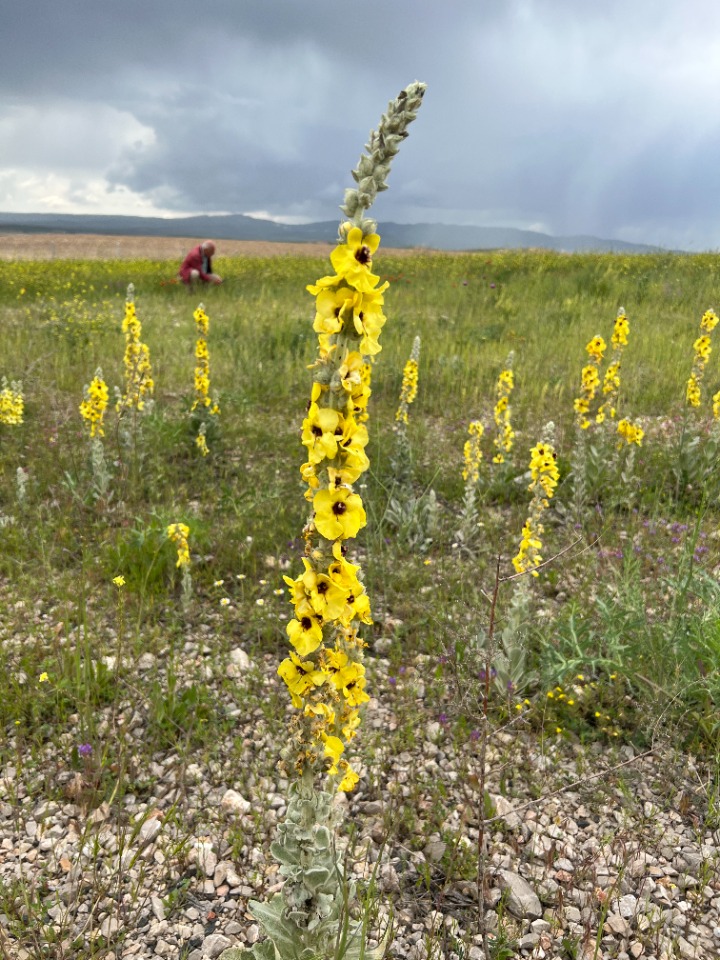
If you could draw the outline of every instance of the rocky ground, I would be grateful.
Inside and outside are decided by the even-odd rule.
[[[223,716],[208,741],[148,752],[147,680],[164,675],[163,659],[149,653],[125,665],[126,700],[102,711],[99,730],[107,745],[100,778],[96,753],[87,752],[80,769],[67,760],[80,735],[70,730],[31,753],[11,735],[0,775],[0,937],[5,958],[42,958],[216,958],[226,947],[253,943],[261,935],[247,902],[278,891],[281,882],[268,848],[277,822],[284,816],[286,783],[274,767],[286,720],[274,654],[250,658],[239,645],[226,651],[220,663],[203,643],[189,639],[182,654],[188,672],[180,684],[200,675],[222,704]],[[486,759],[489,780],[486,918],[493,957],[564,958],[710,958],[720,955],[720,848],[714,785],[700,763],[665,746],[638,757],[631,747],[582,746],[571,738],[548,741],[518,724],[495,735]],[[360,751],[363,776],[354,794],[339,797],[346,809],[348,867],[361,877],[376,876],[378,923],[393,909],[394,927],[388,956],[418,960],[431,956],[477,960],[484,956],[478,922],[478,742],[455,734],[427,706],[422,659],[406,671],[401,684],[389,682],[389,661],[376,652],[367,659],[375,698],[369,705]]]

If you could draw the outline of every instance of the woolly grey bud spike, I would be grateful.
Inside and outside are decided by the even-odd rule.
[[[127,302],[134,302],[134,298],[135,288],[133,283],[129,283],[127,288],[127,292],[126,297]]]
[[[386,189],[386,180],[389,174],[391,160],[398,152],[399,143],[408,136],[407,127],[415,118],[427,86],[420,82],[414,82],[402,91],[395,100],[389,102],[387,110],[382,117],[377,131],[372,131],[365,149],[368,153],[362,155],[358,164],[352,175],[358,186],[357,190],[350,188],[345,191],[344,203],[340,208],[345,215],[353,220],[353,225],[359,225],[363,214],[372,204],[378,192]]]

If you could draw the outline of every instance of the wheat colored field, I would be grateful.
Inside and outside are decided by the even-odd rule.
[[[192,247],[202,241],[206,237],[155,237],[78,234],[29,234],[11,233],[0,236],[0,259],[9,260],[100,259],[156,259],[181,260]],[[280,257],[289,255],[315,257],[329,255],[333,243],[277,243],[260,241],[221,240],[217,242],[218,254],[224,257]],[[413,254],[412,250],[392,250],[394,256],[407,256]]]

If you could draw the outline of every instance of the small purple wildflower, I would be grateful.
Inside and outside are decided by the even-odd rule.
[[[79,756],[86,757],[92,754],[93,750],[92,745],[88,743],[80,744],[77,749]]]
[[[397,682],[397,678],[393,676],[389,676],[388,678],[388,682],[391,686],[395,686]]]
[[[477,729],[473,729],[470,733],[470,740],[472,741],[476,741],[480,738],[480,733]]]
[[[448,722],[448,718],[446,714],[445,713],[441,713],[438,718],[438,722],[442,725],[446,725]]]

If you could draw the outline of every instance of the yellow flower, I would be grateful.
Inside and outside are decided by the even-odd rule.
[[[496,402],[494,410],[494,419],[496,426],[496,435],[492,441],[497,451],[493,458],[493,463],[499,464],[505,462],[505,455],[511,451],[515,435],[511,425],[511,409],[509,403],[509,399],[514,387],[514,375],[510,365],[513,360],[512,352],[508,359],[508,366],[499,373],[496,388]]]
[[[39,677],[39,683],[49,682],[49,676],[47,672],[42,672]]]
[[[361,292],[371,291],[379,281],[379,277],[374,276],[370,271],[373,255],[379,246],[380,238],[377,234],[364,235],[359,227],[355,226],[346,231],[346,242],[336,247],[330,257],[332,265],[338,276]]]
[[[314,520],[315,526],[321,536],[329,540],[344,539],[355,537],[359,530],[366,525],[366,516],[360,496],[353,493],[346,487],[337,487],[333,489],[320,489],[313,498],[313,505],[315,512]]]
[[[17,383],[8,384],[7,378],[3,377],[1,382],[3,387],[0,391],[0,423],[8,425],[19,425],[23,423],[24,405],[24,401],[21,384]]]
[[[113,578],[113,583],[119,588],[125,585],[126,582],[124,576],[120,575]]]
[[[308,448],[308,463],[313,464],[319,463],[324,459],[334,459],[338,450],[338,442],[343,434],[343,416],[339,411],[325,407],[320,407],[315,403],[311,403],[302,427],[302,443]]]
[[[339,768],[345,772],[342,779],[338,785],[338,790],[344,792],[348,792],[353,790],[359,780],[359,776],[350,766],[346,761],[340,761]]]
[[[85,396],[79,407],[80,414],[90,427],[90,438],[97,436],[104,437],[103,420],[108,403],[108,388],[102,377],[102,371],[98,370],[92,381],[85,389]]]
[[[190,564],[190,555],[188,542],[189,528],[186,524],[180,523],[176,523],[168,526],[167,531],[167,535],[172,542],[177,546],[177,559],[176,566],[179,568]]]
[[[417,395],[418,385],[418,362],[411,357],[406,363],[403,372],[403,378],[401,386],[400,401],[400,405],[396,413],[395,421],[408,422],[408,407],[415,399]]]
[[[116,409],[120,411],[125,408],[143,410],[145,403],[144,396],[153,394],[154,386],[148,346],[141,341],[142,330],[132,301],[127,301],[122,329],[126,337],[126,346],[124,358],[125,374],[125,392],[116,405]]]
[[[644,437],[644,432],[640,426],[632,423],[626,419],[622,419],[617,426],[617,432],[625,440],[628,445],[633,443],[638,446],[642,446],[642,441]]]
[[[331,766],[328,772],[331,775],[335,775],[338,771],[337,765],[344,750],[344,745],[338,737],[334,736],[323,736],[324,750],[324,756],[331,759]]]
[[[463,480],[468,481],[474,484],[478,482],[479,478],[480,465],[482,460],[481,440],[484,430],[482,423],[479,421],[472,421],[468,427],[468,432],[469,438],[465,443],[463,450],[464,460],[465,465],[462,474]]]
[[[323,671],[318,669],[312,661],[304,661],[291,650],[290,657],[283,661],[278,669],[278,673],[285,682],[291,694],[293,704],[297,709],[302,707],[302,698],[310,691],[316,687],[322,686],[327,681],[327,676]]]
[[[309,604],[297,612],[297,619],[293,619],[285,626],[290,641],[301,657],[305,657],[317,650],[323,642],[322,618],[316,615]]]

